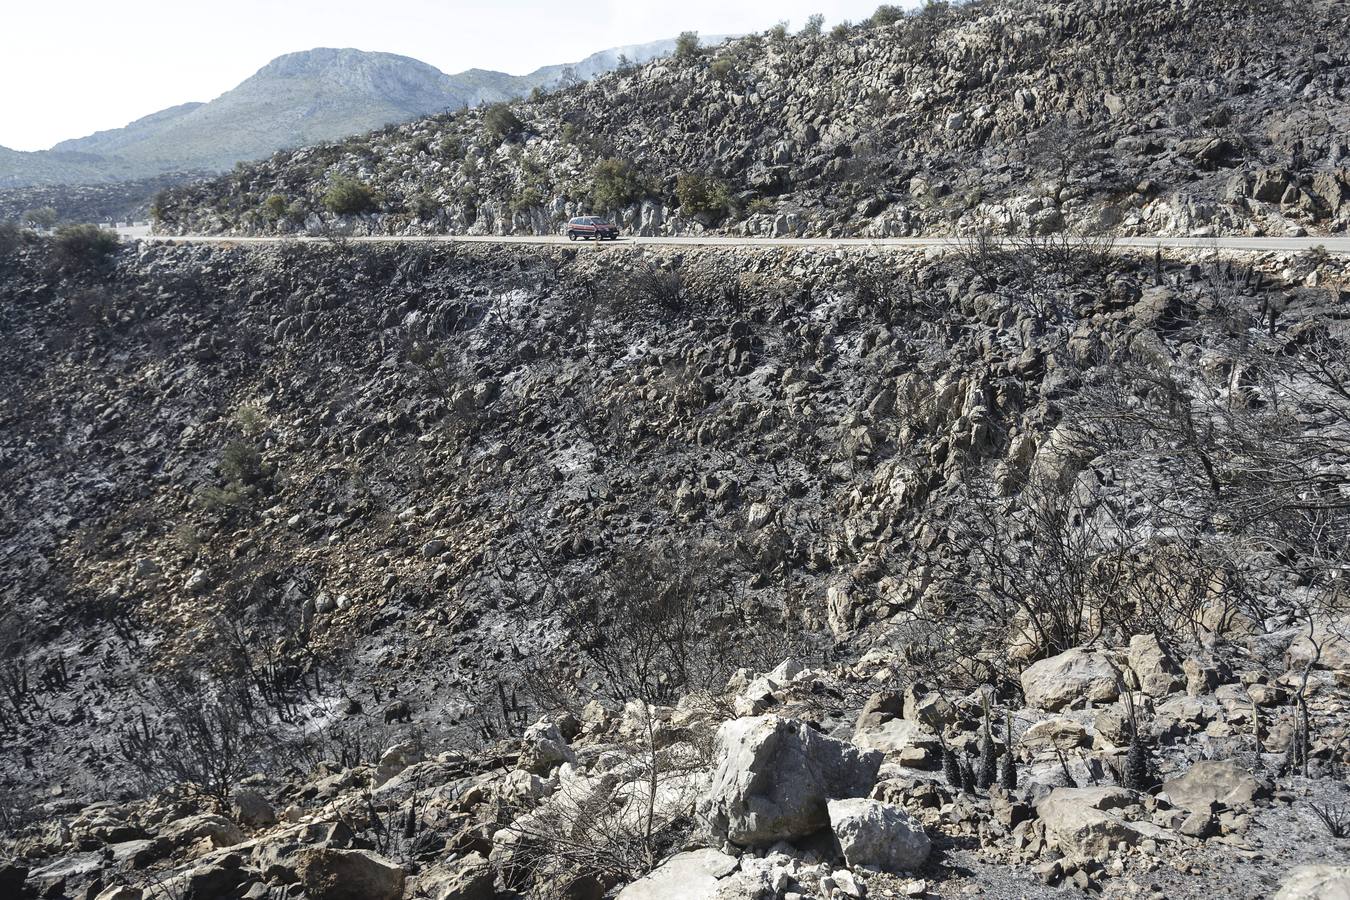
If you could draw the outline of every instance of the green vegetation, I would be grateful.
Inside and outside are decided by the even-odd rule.
[[[417,219],[431,219],[436,217],[441,209],[441,204],[431,195],[424,193],[420,193],[411,200],[408,207]]]
[[[263,204],[263,210],[266,217],[271,221],[276,222],[286,217],[289,209],[289,204],[286,198],[279,194],[273,194],[266,199]]]
[[[23,213],[23,222],[33,228],[48,229],[54,227],[58,220],[58,213],[53,207],[41,207],[33,209],[29,209]]]
[[[692,216],[704,216],[714,219],[719,219],[726,215],[730,207],[730,198],[726,184],[715,178],[698,174],[680,175],[677,180],[676,193],[680,208],[686,214]]]
[[[483,116],[483,124],[485,132],[498,146],[503,142],[514,141],[524,133],[524,125],[507,103],[499,103],[488,107]]]
[[[830,36],[832,40],[839,42],[847,40],[852,30],[852,24],[846,20],[837,24],[831,29]]]
[[[820,14],[814,14],[808,17],[806,24],[801,31],[802,35],[810,37],[819,37],[822,33],[824,21],[824,16]]]
[[[639,200],[649,192],[648,185],[630,161],[617,159],[605,159],[597,164],[594,171],[591,200],[595,208],[602,210],[611,210],[627,206]]]
[[[54,240],[54,246],[57,257],[63,262],[71,265],[88,266],[96,266],[105,262],[116,250],[119,244],[119,239],[116,233],[91,224],[80,224],[63,226],[57,230]]]
[[[694,31],[683,31],[676,40],[674,56],[679,59],[688,59],[695,58],[700,55],[699,40],[698,33]]]
[[[712,78],[719,83],[725,85],[735,80],[738,74],[735,62],[731,58],[723,56],[714,61],[710,67],[709,71]]]
[[[336,215],[356,215],[371,212],[376,208],[376,200],[374,191],[369,185],[357,179],[347,176],[340,175],[335,177],[331,185],[324,195],[323,202],[326,208]]]
[[[538,190],[533,187],[527,187],[512,199],[511,212],[515,215],[525,213],[533,209],[544,205],[544,199]]]
[[[902,20],[905,15],[903,8],[897,5],[883,4],[876,9],[867,24],[873,27],[878,27],[892,25]]]
[[[771,41],[780,44],[787,40],[789,24],[786,20],[777,23],[768,30],[767,34]]]
[[[457,161],[462,160],[465,156],[466,149],[463,140],[456,136],[452,135],[447,135],[440,140],[439,147],[439,151],[442,158],[453,161]]]
[[[0,259],[5,259],[14,255],[20,245],[21,235],[17,226],[10,222],[0,222]]]

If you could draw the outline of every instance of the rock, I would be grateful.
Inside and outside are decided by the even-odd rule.
[[[255,791],[245,789],[235,791],[231,797],[231,815],[237,823],[251,827],[262,827],[274,824],[277,820],[276,812],[270,803],[260,794]]]
[[[874,784],[883,757],[879,751],[865,751],[818,733],[802,722],[769,715],[724,722],[717,732],[713,781],[698,805],[698,815],[715,838],[746,846],[760,846],[810,835],[829,824],[827,800],[864,796]]]
[[[571,763],[576,761],[576,755],[568,745],[556,724],[543,720],[529,727],[523,735],[521,753],[516,766],[534,774],[545,775],[563,763]]]
[[[1275,896],[1275,900],[1350,900],[1350,866],[1318,865],[1306,865],[1295,868],[1286,879]]]
[[[1305,629],[1290,645],[1286,653],[1286,665],[1292,671],[1301,673],[1310,663],[1317,668],[1350,674],[1350,616],[1334,620],[1320,619],[1314,622],[1311,637]],[[1350,678],[1345,678],[1343,682],[1350,683]]]
[[[710,900],[718,890],[719,881],[735,870],[738,864],[737,858],[713,849],[701,849],[677,854],[650,873],[626,886],[615,900]]]
[[[308,900],[400,900],[403,893],[405,874],[402,868],[371,852],[362,850],[339,850],[323,848],[306,850],[301,853],[296,869]]]
[[[202,814],[186,817],[172,822],[160,829],[160,836],[174,845],[180,846],[206,839],[213,848],[228,847],[244,841],[243,834],[237,825],[224,817],[210,814]]]
[[[892,719],[873,728],[855,734],[853,740],[855,745],[866,750],[877,750],[889,757],[899,757],[921,765],[924,761],[934,759],[940,748],[940,744],[937,735],[922,724],[904,719]]]
[[[412,893],[419,897],[426,897],[430,900],[492,900],[495,896],[494,873],[485,857],[475,852],[423,871],[412,883]]]
[[[1121,788],[1107,787],[1073,788],[1057,787],[1036,804],[1036,810],[1046,829],[1048,839],[1063,852],[1090,855],[1108,852],[1122,842],[1132,846],[1146,837],[1165,838],[1166,832],[1147,823],[1131,822],[1115,811],[1138,804],[1139,800],[1133,792]]]
[[[1128,665],[1135,675],[1140,690],[1154,697],[1164,697],[1176,687],[1180,670],[1173,658],[1161,645],[1156,636],[1152,634],[1134,635],[1130,641],[1127,657]]]
[[[873,729],[895,718],[903,716],[904,705],[902,697],[894,691],[874,692],[868,699],[864,705],[855,728],[855,733]]]
[[[1259,782],[1244,768],[1233,760],[1205,760],[1195,763],[1183,776],[1164,782],[1163,789],[1174,805],[1193,811],[1209,810],[1211,804],[1218,803],[1229,807],[1246,806],[1269,795],[1269,788]]]
[[[102,891],[96,896],[94,900],[143,900],[144,894],[141,888],[123,885],[115,885]],[[3,896],[12,896],[6,894]]]
[[[907,720],[923,724],[935,732],[940,731],[955,719],[951,704],[936,691],[931,691],[918,684],[912,684],[905,689],[902,717]]]
[[[930,841],[921,824],[902,808],[869,799],[830,800],[827,805],[830,824],[849,867],[870,866],[895,873],[916,869],[923,865],[929,855]]]
[[[1051,711],[1056,711],[1081,702],[1109,702],[1118,698],[1120,673],[1105,654],[1080,648],[1076,648],[1033,664],[1021,673],[1021,683],[1028,705]]]

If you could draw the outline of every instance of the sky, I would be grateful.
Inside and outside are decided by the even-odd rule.
[[[198,0],[28,0],[6,11],[0,46],[0,145],[19,150],[45,149],[59,141],[123,125],[146,114],[189,101],[208,101],[232,88],[279,54],[320,47],[347,47],[408,55],[450,73],[477,67],[522,74],[546,64],[573,62],[599,50],[671,37],[685,30],[718,35],[761,31],[784,19],[797,29],[813,12],[826,16],[826,25],[868,17],[880,0],[581,0],[499,0],[495,2],[460,2],[449,0],[231,0],[227,3]]]

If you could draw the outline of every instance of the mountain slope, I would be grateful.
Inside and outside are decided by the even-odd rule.
[[[638,63],[669,52],[674,42],[668,40],[599,52],[574,65],[553,65],[519,76],[477,68],[452,76],[410,57],[348,49],[322,48],[279,56],[235,88],[208,103],[186,103],[144,117],[126,126],[62,142],[46,152],[0,151],[0,187],[112,181],[178,171],[224,171],[239,161],[264,157],[282,148],[335,139],[441,111],[523,96],[536,87],[548,87],[576,78],[587,78],[617,66],[621,54]]]
[[[565,216],[593,209],[619,217],[630,231],[671,234],[716,227],[733,233],[892,236],[989,228],[1026,233],[1068,229],[1156,233],[1338,231],[1350,224],[1350,104],[1345,103],[1350,57],[1338,36],[1350,12],[1347,1],[1147,0],[1128,4],[1099,0],[1007,0],[971,4],[819,36],[750,36],[703,54],[663,60],[515,107],[523,128],[504,146],[478,113],[423,120],[344,144],[280,155],[227,180],[187,190],[164,208],[168,230],[286,233],[317,225],[324,192],[337,174],[367,180],[383,200],[378,214],[354,223],[360,229],[389,233],[451,232],[552,233]],[[277,193],[296,216],[269,219],[259,206]],[[597,179],[598,161],[617,160]]]

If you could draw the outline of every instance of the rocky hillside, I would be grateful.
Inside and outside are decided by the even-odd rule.
[[[0,233],[0,362],[7,377],[0,399],[0,634],[0,882],[18,896],[364,897],[681,897],[1038,896],[1064,880],[1114,896],[1263,896],[1286,879],[1344,879],[1344,873],[1288,870],[1344,853],[1314,810],[1343,816],[1350,652],[1344,615],[1350,527],[1344,259],[1270,256],[1238,261],[1117,259],[1044,240],[1013,254],[975,247],[949,257],[740,250],[656,253],[440,246],[106,247],[70,236],[44,242]]]
[[[520,76],[480,69],[450,75],[409,57],[349,49],[320,48],[280,56],[233,89],[208,102],[185,103],[146,116],[126,126],[59,143],[47,151],[23,153],[0,148],[0,187],[116,182],[177,172],[229,170],[236,162],[259,159],[281,149],[335,139],[434,113],[525,96],[536,88],[550,88],[590,77],[618,66],[622,58],[642,63],[671,51],[673,39],[598,52],[572,65],[550,65]]]
[[[1345,0],[1151,0],[1128,4],[1112,0],[991,0],[950,7],[940,3],[896,22],[889,17],[821,35],[760,35],[608,76],[485,119],[482,111],[425,119],[343,144],[287,152],[213,183],[176,193],[162,208],[162,228],[168,232],[291,233],[323,227],[325,193],[339,175],[364,181],[377,196],[348,227],[376,233],[554,233],[565,218],[582,211],[605,212],[640,234],[682,234],[710,229],[749,235],[899,236],[981,229],[1026,232],[1210,233],[1343,231],[1350,220],[1350,106],[1345,102],[1350,61],[1340,36],[1350,11]]]

